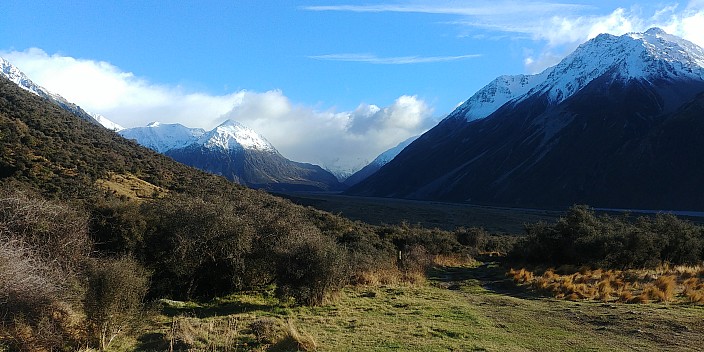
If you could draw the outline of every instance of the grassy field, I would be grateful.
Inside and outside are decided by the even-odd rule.
[[[278,301],[265,292],[236,295],[206,303],[162,301],[160,308],[133,339],[123,339],[117,349],[164,350],[175,349],[238,351],[253,350],[295,350],[295,341],[302,341],[298,348],[323,351],[602,351],[635,350],[645,351],[666,350],[691,351],[701,350],[704,336],[704,306],[691,304],[631,304],[557,300],[538,296],[517,286],[505,276],[506,269],[491,263],[479,263],[470,266],[437,268],[431,271],[427,282],[414,285],[382,285],[344,289],[332,303],[319,307],[294,307]],[[251,324],[256,321],[267,322],[278,332],[265,336]]]
[[[507,208],[472,205],[468,204],[367,197],[360,197],[320,193],[297,193],[295,194],[280,194],[296,203],[341,215],[348,218],[376,225],[395,225],[405,222],[413,225],[418,224],[427,228],[437,228],[451,231],[459,227],[482,227],[490,232],[500,233],[523,234],[523,224],[541,221],[553,222],[565,213],[559,211]]]

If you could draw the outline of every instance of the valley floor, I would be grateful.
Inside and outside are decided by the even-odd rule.
[[[333,303],[319,307],[289,307],[264,294],[238,295],[203,304],[166,302],[145,333],[124,347],[152,350],[186,347],[197,350],[287,350],[284,346],[256,340],[249,324],[265,316],[281,325],[289,325],[320,351],[613,351],[626,350],[647,351],[666,350],[689,351],[701,350],[704,333],[704,306],[689,304],[631,304],[584,301],[573,302],[539,297],[516,286],[503,274],[507,271],[493,263],[482,263],[474,266],[435,269],[426,283],[414,285],[380,285],[344,289]]]
[[[459,227],[481,227],[492,233],[524,234],[523,225],[540,221],[553,222],[563,215],[564,211],[496,207],[444,202],[407,200],[401,199],[350,196],[330,193],[289,193],[277,195],[287,198],[300,205],[309,206],[343,216],[352,219],[375,225],[395,225],[406,222],[412,225],[418,224],[426,228],[436,228],[451,231]]]

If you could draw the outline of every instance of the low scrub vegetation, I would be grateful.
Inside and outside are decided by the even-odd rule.
[[[425,229],[408,225],[377,227],[354,222],[309,208],[301,207],[259,191],[241,190],[228,194],[193,195],[177,193],[138,202],[108,193],[78,204],[46,199],[40,195],[5,188],[0,199],[0,263],[2,310],[1,345],[21,350],[34,346],[40,350],[86,346],[106,350],[142,313],[145,299],[209,299],[240,291],[273,287],[273,292],[281,301],[296,305],[320,305],[335,297],[336,292],[348,284],[421,283],[425,281],[425,270],[437,260],[455,261],[506,245],[508,238],[495,237],[477,229],[463,229],[453,232]],[[288,337],[274,344],[282,346],[304,338],[291,328]],[[299,348],[310,348],[311,342],[299,342]]]
[[[632,219],[628,216],[614,217],[606,215],[596,215],[593,210],[585,206],[575,206],[554,224],[538,223],[525,226],[527,234],[510,254],[513,260],[539,264],[558,265],[587,265],[592,267],[622,269],[631,268],[654,268],[662,263],[677,265],[698,265],[704,261],[704,227],[678,218],[669,214],[658,214],[654,216]]]
[[[299,206],[259,191],[242,190],[233,194],[206,195],[174,194],[137,202],[107,194],[82,205],[46,199],[33,193],[4,189],[0,201],[0,296],[3,321],[0,327],[0,345],[13,350],[73,349],[89,346],[105,351],[143,314],[144,299],[206,300],[248,290],[269,290],[283,304],[317,306],[335,299],[337,292],[348,284],[369,286],[425,283],[427,269],[434,266],[474,266],[477,258],[508,254],[510,260],[556,269],[513,270],[509,273],[519,284],[561,299],[633,303],[658,302],[681,302],[704,303],[704,270],[701,266],[701,227],[667,215],[636,219],[598,216],[586,207],[575,207],[555,224],[528,225],[526,238],[496,235],[474,228],[444,231],[403,224],[399,226],[371,226]],[[211,327],[223,330],[221,337],[232,329],[251,331],[253,344],[283,349],[315,349],[315,340],[282,321],[261,319],[246,323],[231,321],[227,327]],[[167,339],[172,349],[209,347],[208,337],[203,337],[203,321],[194,322],[185,318],[176,321]],[[218,348],[247,342],[225,338]]]

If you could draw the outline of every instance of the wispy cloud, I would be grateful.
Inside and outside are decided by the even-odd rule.
[[[481,32],[477,33],[463,33],[457,37],[478,39],[501,37],[504,33],[515,39],[534,41],[533,47],[525,50],[527,55],[524,59],[527,71],[537,72],[555,63],[581,43],[601,33],[620,35],[630,32],[642,32],[651,27],[660,27],[672,34],[680,36],[704,47],[704,0],[691,0],[685,4],[673,3],[660,5],[652,4],[638,4],[630,8],[618,7],[607,9],[589,5],[562,3],[547,1],[507,1],[503,0],[462,2],[445,0],[420,0],[370,5],[350,5],[308,6],[302,8],[309,11],[319,11],[420,13],[453,16],[455,17],[440,22]]]
[[[534,13],[545,13],[549,12],[560,13],[580,11],[593,8],[593,6],[576,4],[570,4],[535,1],[475,1],[469,4],[461,4],[455,1],[418,1],[410,3],[381,4],[371,5],[351,5],[307,6],[302,8],[309,11],[333,11],[356,12],[394,12],[440,14],[468,16],[489,16]]]
[[[345,54],[333,54],[309,56],[309,58],[320,60],[335,61],[357,62],[375,64],[399,65],[408,64],[433,63],[454,61],[481,57],[481,54],[476,54],[453,56],[432,56],[428,57],[414,56],[388,57],[377,57],[376,55],[368,54],[360,54],[349,53]]]

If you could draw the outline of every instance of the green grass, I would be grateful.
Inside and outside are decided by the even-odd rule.
[[[416,286],[399,285],[347,288],[340,293],[333,303],[319,307],[297,307],[279,302],[265,292],[233,295],[213,302],[184,304],[167,302],[138,340],[142,342],[133,347],[143,349],[162,349],[167,346],[166,338],[175,320],[185,319],[206,338],[191,345],[194,350],[265,350],[270,346],[256,342],[247,325],[259,317],[273,317],[282,323],[289,321],[303,334],[313,339],[319,351],[582,351],[647,350],[697,350],[704,335],[704,307],[687,304],[658,304],[636,305],[562,301],[539,297],[514,286],[503,277],[501,268],[485,265],[472,268],[455,268],[437,269],[430,273],[428,284]]]

